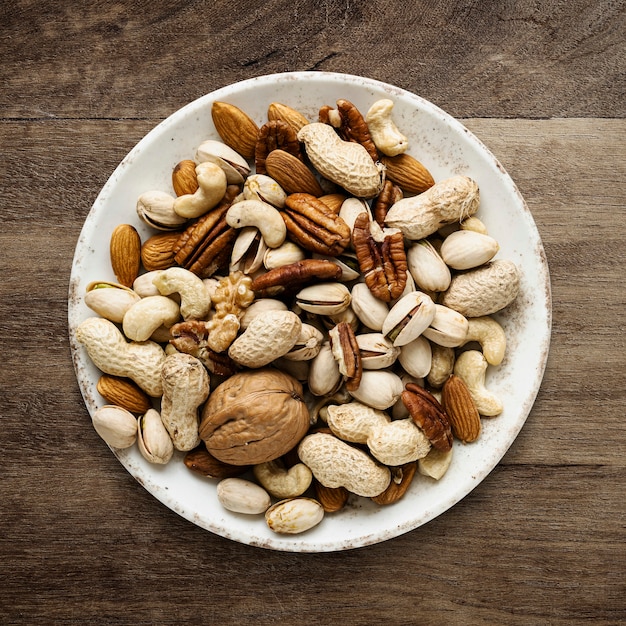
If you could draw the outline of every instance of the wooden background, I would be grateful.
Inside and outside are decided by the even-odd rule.
[[[557,625],[626,623],[624,480],[626,476],[624,226],[625,179],[625,1],[616,0],[531,1],[279,0],[228,2],[221,0],[51,1],[17,0],[0,5],[0,136],[2,225],[0,229],[0,327],[3,351],[0,373],[0,622],[8,624],[286,624]],[[544,243],[552,278],[553,310],[552,346],[543,385],[523,431],[495,471],[460,504],[425,526],[383,544],[341,553],[305,555],[271,552],[234,543],[197,528],[157,502],[128,475],[91,428],[74,376],[67,337],[67,290],[74,247],[85,215],[115,166],[147,131],[182,105],[214,89],[252,76],[292,70],[321,70],[351,73],[391,82],[427,98],[460,119],[488,145],[515,180],[532,211]]]

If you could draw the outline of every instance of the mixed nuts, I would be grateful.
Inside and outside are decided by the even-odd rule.
[[[507,337],[492,315],[512,303],[519,290],[519,270],[509,259],[494,259],[500,248],[479,218],[479,187],[470,177],[457,175],[436,182],[426,167],[407,152],[410,141],[392,121],[392,100],[376,100],[364,116],[351,102],[339,98],[335,106],[323,105],[315,122],[283,103],[270,103],[266,120],[258,123],[233,104],[215,101],[211,113],[218,136],[199,143],[195,154],[172,166],[171,191],[147,190],[137,200],[137,217],[155,232],[142,243],[134,225],[120,224],[110,241],[112,271],[118,282],[103,280],[89,285],[84,302],[98,315],[84,320],[76,330],[76,338],[102,373],[97,389],[106,402],[93,416],[94,428],[111,447],[137,446],[149,463],[167,464],[179,450],[187,468],[217,482],[217,499],[231,512],[265,516],[269,528],[280,533],[301,533],[320,523],[325,515],[341,509],[352,494],[386,506],[402,498],[418,474],[439,481],[453,460],[453,440],[469,443],[480,437],[482,418],[499,415],[503,403],[485,387],[485,371],[502,363]]]

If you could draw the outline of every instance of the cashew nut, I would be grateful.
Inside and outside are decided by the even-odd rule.
[[[194,194],[187,194],[177,197],[174,203],[174,211],[183,218],[193,218],[198,217],[206,213],[217,205],[223,197],[226,191],[227,185],[226,173],[216,164],[209,162],[202,162],[196,168],[196,173],[199,186]]]
[[[273,496],[280,499],[296,497],[302,495],[312,483],[312,474],[309,468],[303,463],[298,463],[287,470],[279,460],[274,460],[263,463],[254,466],[253,471],[255,477],[268,492]]]
[[[455,360],[455,352],[453,348],[443,346],[433,343],[431,345],[431,366],[427,376],[427,380],[430,386],[437,388],[441,387],[453,371]]]
[[[488,316],[467,319],[469,324],[465,342],[476,341],[481,345],[482,351],[485,358],[490,365],[499,365],[503,360],[506,348],[506,336],[503,328],[496,320]]]
[[[485,387],[485,376],[487,368],[489,364],[482,352],[475,350],[469,350],[461,353],[457,358],[454,367],[454,373],[464,380],[470,392],[472,398],[480,415],[487,417],[493,417],[499,415],[503,409],[503,405],[499,398]]]
[[[342,441],[333,435],[325,433],[315,433],[305,437],[298,446],[298,453],[300,460],[308,466],[317,480],[323,485],[330,488],[343,487],[354,494],[366,497],[374,497],[383,492],[388,486],[391,480],[391,473],[388,467],[378,463],[365,452]]]
[[[202,279],[187,269],[176,267],[172,267],[157,274],[152,281],[162,295],[166,296],[175,293],[179,293],[181,298],[180,313],[184,320],[194,319],[199,320],[205,319],[210,309],[211,301],[208,291]]]
[[[394,156],[405,152],[408,147],[408,139],[399,130],[391,118],[391,112],[394,105],[393,101],[389,99],[382,99],[377,101],[371,106],[366,115],[365,119],[373,141],[377,149],[388,156]]]
[[[192,449],[200,443],[199,431],[198,408],[207,399],[210,389],[210,385],[207,371],[199,360],[189,354],[179,353],[166,356],[161,373],[163,388],[163,395],[161,405],[161,419],[171,438],[174,446],[177,450],[186,451]]]
[[[366,443],[373,456],[382,463],[391,466],[398,466],[418,460],[427,454],[432,446],[424,434],[415,424],[411,418],[392,421],[385,412],[371,408],[358,402],[353,402],[345,405],[332,405],[327,407],[327,423],[333,433],[341,439],[355,443]]]
[[[153,397],[161,396],[163,390],[161,378],[161,369],[166,356],[163,350],[157,343],[149,341],[138,343],[128,343],[123,335],[113,323],[103,318],[91,317],[82,322],[76,330],[75,335],[77,341],[84,345],[90,358],[96,367],[107,374],[129,378],[139,385],[147,394]]]
[[[284,242],[286,237],[286,225],[279,211],[271,205],[265,202],[258,200],[244,200],[235,203],[229,208],[226,214],[226,221],[232,228],[241,228],[249,226],[254,226],[260,231],[264,241],[269,248],[276,248]]]
[[[148,340],[156,330],[163,326],[170,327],[180,319],[180,310],[176,302],[169,298],[160,295],[143,298],[131,306],[125,314],[122,323],[124,333],[129,339],[140,342]]]
[[[159,295],[160,293],[156,286],[153,283],[154,278],[164,270],[153,270],[140,275],[136,278],[133,284],[133,289],[142,299],[148,296]]]

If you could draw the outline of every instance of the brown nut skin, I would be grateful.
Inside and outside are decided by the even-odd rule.
[[[414,383],[407,383],[401,397],[403,403],[408,410],[413,420],[423,431],[435,448],[445,452],[451,449],[453,444],[453,436],[447,414],[437,399],[427,390]]]
[[[184,460],[185,466],[194,472],[209,478],[220,479],[240,476],[251,468],[249,466],[233,465],[221,462],[210,454],[204,447],[198,447],[186,453]]]
[[[241,372],[226,380],[214,390],[203,408],[200,427],[200,436],[210,454],[222,462],[237,465],[252,465],[276,459],[294,448],[306,433],[309,427],[309,413],[302,396],[302,385],[294,378],[283,372],[267,368]]]

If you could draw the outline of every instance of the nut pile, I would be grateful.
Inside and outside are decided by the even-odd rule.
[[[173,166],[170,191],[148,190],[137,199],[137,215],[153,232],[143,243],[132,223],[118,225],[110,240],[111,266],[118,282],[104,280],[89,284],[84,302],[95,313],[76,328],[76,338],[102,373],[97,389],[107,403],[93,414],[93,427],[109,445],[122,449],[136,444],[148,462],[166,464],[181,450],[187,468],[217,481],[217,496],[226,510],[265,517],[269,528],[280,533],[300,533],[318,524],[325,514],[340,510],[352,494],[388,506],[403,497],[417,473],[438,481],[452,462],[453,440],[470,444],[480,436],[481,420],[502,413],[502,401],[485,386],[486,370],[503,362],[506,346],[505,332],[492,315],[514,301],[519,289],[519,271],[512,261],[494,258],[500,248],[477,216],[480,189],[473,179],[459,175],[438,181],[408,152],[409,142],[392,120],[392,100],[376,100],[364,115],[347,99],[320,107],[318,121],[310,121],[288,105],[272,103],[261,126],[233,104],[213,102],[212,115],[219,138],[202,141],[195,154]]]

